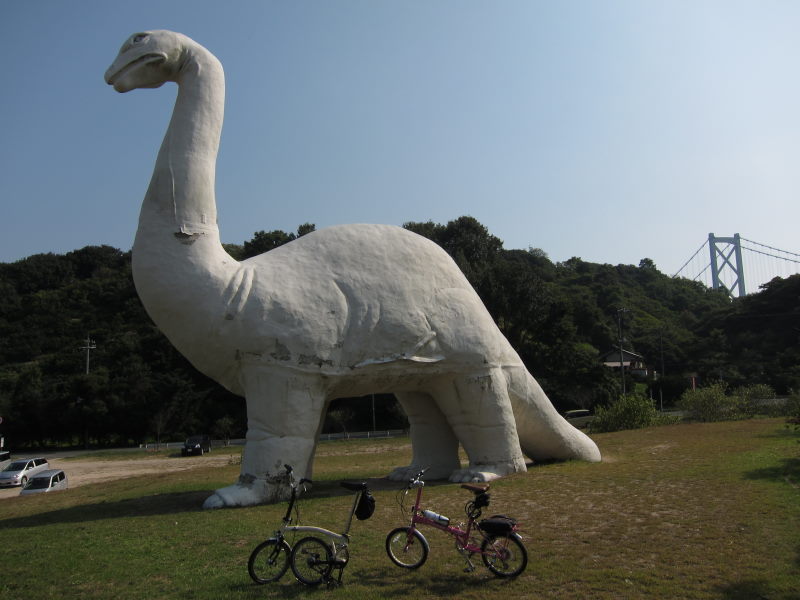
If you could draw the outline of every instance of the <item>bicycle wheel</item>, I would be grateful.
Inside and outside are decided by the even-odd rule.
[[[253,581],[259,584],[269,583],[280,579],[289,567],[289,562],[291,550],[286,540],[269,539],[258,545],[251,553],[248,563],[248,571]]]
[[[298,580],[309,586],[315,586],[328,579],[332,568],[331,561],[332,556],[329,545],[319,538],[313,537],[307,537],[302,539],[293,547],[291,555],[291,569]]]
[[[514,577],[518,575],[526,568],[528,559],[526,550],[518,536],[513,534],[508,536],[491,536],[485,539],[481,546],[481,553],[483,562],[488,569],[498,577]]]
[[[387,536],[385,545],[387,553],[392,562],[398,566],[410,569],[416,569],[423,565],[427,558],[429,551],[429,546],[427,541],[421,533],[408,527],[400,527],[391,531]]]

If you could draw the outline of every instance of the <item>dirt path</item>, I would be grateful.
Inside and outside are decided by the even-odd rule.
[[[212,453],[204,456],[184,457],[144,458],[134,458],[122,460],[105,460],[53,458],[49,460],[51,469],[63,469],[68,476],[70,488],[88,484],[154,473],[183,471],[205,466],[222,466],[228,464],[232,455],[219,453]],[[21,488],[0,489],[0,499],[17,496]]]
[[[182,471],[205,466],[223,466],[229,464],[232,456],[223,446],[203,456],[182,457],[175,455],[171,456],[165,453],[164,457],[135,458],[136,452],[132,453],[130,459],[106,460],[97,460],[88,455],[84,458],[49,458],[50,469],[64,469],[69,479],[69,486],[74,487],[94,483],[154,473]],[[345,449],[336,443],[324,443],[318,447],[317,456],[331,456],[381,452],[385,450],[381,445],[365,444],[355,447],[349,446]],[[20,488],[0,489],[0,499],[9,498],[19,495]],[[409,443],[399,447],[403,449],[411,447]],[[237,451],[235,457],[239,456]]]

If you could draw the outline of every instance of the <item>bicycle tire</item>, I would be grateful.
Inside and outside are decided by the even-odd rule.
[[[386,538],[385,547],[390,560],[396,565],[408,569],[416,569],[422,566],[425,562],[429,553],[429,544],[423,535],[417,530],[412,531],[410,527],[400,527],[391,531]],[[412,535],[408,536],[411,531]]]
[[[298,580],[308,586],[316,586],[325,581],[329,580],[332,567],[332,554],[329,545],[324,541],[316,537],[311,536],[302,539],[293,546],[290,561],[292,571]]]
[[[281,578],[289,568],[291,549],[286,541],[273,538],[265,541],[258,545],[252,552],[248,561],[248,573],[256,584],[264,584],[275,581]]]
[[[505,578],[516,577],[525,570],[528,560],[527,551],[517,534],[490,536],[485,539],[481,546],[481,555],[484,565],[496,576]]]

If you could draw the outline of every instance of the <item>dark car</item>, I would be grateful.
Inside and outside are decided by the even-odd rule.
[[[590,425],[594,418],[590,411],[586,409],[576,409],[567,411],[564,414],[565,419],[576,428],[586,428]]]
[[[181,451],[182,456],[195,455],[202,455],[206,452],[210,452],[211,448],[211,441],[209,435],[197,435],[188,438],[185,443]]]

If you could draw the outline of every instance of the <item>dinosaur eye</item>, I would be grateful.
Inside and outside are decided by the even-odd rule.
[[[148,35],[143,33],[139,33],[141,34],[137,34],[133,37],[132,42],[134,44],[140,43],[144,41],[148,38]]]

